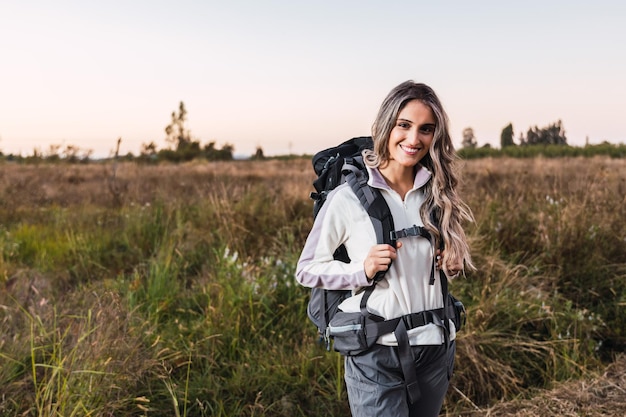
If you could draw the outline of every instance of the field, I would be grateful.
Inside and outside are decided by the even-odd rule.
[[[306,319],[307,290],[294,283],[295,263],[312,222],[311,185],[314,176],[308,159],[144,165],[134,163],[36,164],[0,163],[0,416],[350,416],[341,371],[341,356],[318,345],[314,327]],[[503,158],[472,159],[461,163],[462,195],[474,212],[476,223],[466,226],[478,270],[454,281],[450,287],[468,308],[468,323],[459,335],[456,369],[442,416],[599,416],[626,415],[626,160],[605,158]]]

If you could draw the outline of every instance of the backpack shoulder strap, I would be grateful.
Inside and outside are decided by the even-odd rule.
[[[346,159],[342,172],[346,180],[368,214],[372,222],[376,235],[377,243],[382,244],[389,244],[396,248],[396,240],[393,233],[395,229],[390,209],[381,192],[377,189],[370,187],[367,183],[368,177],[365,171],[357,167],[351,159]],[[381,271],[375,277],[374,282],[380,281],[386,272]]]
[[[442,267],[440,268],[439,273],[443,303],[443,309],[442,320],[446,330],[445,334],[445,341],[446,345],[449,345],[449,320],[454,317],[455,311],[455,307],[451,302],[449,295],[448,279]],[[441,232],[440,225],[440,218],[439,211],[437,210],[432,213],[432,220]],[[444,245],[443,236],[440,236],[439,243],[439,250],[444,251]],[[433,266],[431,276],[431,284],[434,284],[434,264]]]
[[[368,178],[365,171],[354,165],[352,159],[348,157],[342,169],[342,172],[346,180],[370,217],[373,226],[376,234],[377,243],[382,244],[389,244],[396,248],[396,239],[393,237],[394,227],[393,219],[389,208],[384,198],[379,190],[371,187],[367,183]],[[376,285],[386,274],[386,270],[377,272],[373,279],[372,284],[366,288],[360,303],[360,310],[363,315],[368,315],[367,306],[367,302],[373,291]]]

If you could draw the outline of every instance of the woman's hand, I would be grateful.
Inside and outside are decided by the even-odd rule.
[[[387,271],[392,261],[397,258],[397,250],[402,246],[402,242],[397,242],[397,248],[393,248],[393,246],[385,244],[381,244],[373,246],[368,253],[364,261],[364,269],[368,280],[372,280],[378,271]]]

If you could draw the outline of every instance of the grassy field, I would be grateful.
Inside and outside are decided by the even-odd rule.
[[[295,263],[312,222],[311,183],[314,176],[308,159],[150,165],[97,163],[83,165],[0,163],[0,416],[349,416],[340,356],[318,345],[314,327],[306,318],[307,290],[294,283]],[[456,370],[442,416],[515,415],[515,411],[558,398],[550,388],[576,392],[575,381],[597,381],[604,375],[623,374],[626,340],[626,160],[602,157],[538,159],[488,158],[465,161],[461,167],[464,197],[476,215],[476,224],[467,226],[478,271],[452,282],[452,291],[467,304],[468,323],[459,335]],[[584,415],[601,415],[602,407],[590,407]],[[610,385],[625,391],[624,380],[610,380]]]

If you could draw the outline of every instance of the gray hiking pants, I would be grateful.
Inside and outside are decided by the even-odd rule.
[[[369,351],[357,356],[346,356],[345,361],[345,378],[351,411],[354,417],[438,417],[448,387],[454,364],[455,342],[453,341],[447,350],[444,345],[436,346],[411,346],[421,395],[417,402],[410,404],[404,382],[404,378],[398,354],[398,348],[376,344]]]

